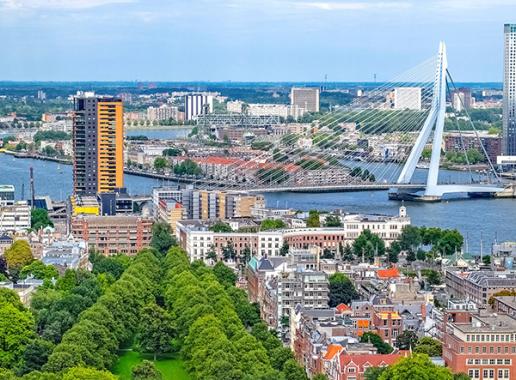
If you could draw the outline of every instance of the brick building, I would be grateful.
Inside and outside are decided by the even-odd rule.
[[[455,373],[466,373],[474,380],[478,379],[485,380],[497,379],[499,380],[512,379],[516,378],[516,319],[506,314],[500,314],[483,312],[457,311],[446,313],[444,320],[445,326],[443,349],[443,358],[447,366]]]
[[[152,236],[152,220],[136,216],[78,216],[71,219],[71,232],[75,238],[85,240],[90,248],[106,256],[118,254],[135,255],[142,249],[149,246]]]

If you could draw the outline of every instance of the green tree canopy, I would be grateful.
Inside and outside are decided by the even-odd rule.
[[[341,227],[342,225],[342,223],[338,215],[330,214],[326,216],[325,221],[325,226],[328,227]]]
[[[283,220],[279,219],[266,219],[261,222],[260,226],[260,230],[263,231],[278,229],[282,229],[287,227],[286,223]]]
[[[218,221],[210,227],[209,230],[214,232],[221,233],[228,233],[233,231],[230,225],[229,224],[222,221]]]
[[[163,255],[165,255],[171,247],[177,244],[175,237],[172,235],[172,231],[168,223],[160,222],[156,222],[152,227],[152,238],[150,243],[151,247],[155,249]]]
[[[427,355],[421,354],[417,354],[410,357],[404,358],[395,364],[389,367],[380,375],[379,380],[405,380],[409,379],[426,380],[452,380],[453,378],[452,374],[448,368],[438,366],[432,363]]]
[[[48,211],[46,209],[40,208],[34,208],[31,212],[31,228],[34,230],[40,230],[38,229],[44,228],[48,226],[53,227],[54,225],[52,221],[50,219],[48,215]]]
[[[5,252],[4,254],[7,264],[9,271],[13,270],[19,270],[25,266],[29,265],[33,259],[32,252],[30,246],[28,242],[24,240],[16,240]]]
[[[22,365],[24,353],[27,347],[35,336],[34,327],[34,320],[30,312],[24,310],[20,310],[11,304],[7,303],[0,307],[0,367],[10,369],[17,369]]]
[[[321,226],[320,221],[320,213],[316,210],[310,210],[309,213],[309,215],[306,222],[307,227],[319,227]]]
[[[369,343],[373,344],[376,348],[378,353],[381,354],[387,354],[392,353],[393,349],[390,345],[382,340],[380,336],[372,332],[365,332],[360,338],[360,342]]]
[[[413,352],[427,355],[431,357],[436,357],[442,355],[442,343],[439,341],[430,337],[423,337],[418,340],[415,348],[414,348]]]
[[[375,256],[381,256],[385,254],[385,245],[384,241],[375,234],[374,234],[369,230],[367,229],[362,231],[358,238],[354,241],[352,246],[354,255],[358,257],[363,257],[370,262],[373,262]]]
[[[169,313],[154,303],[151,303],[142,309],[141,318],[137,335],[137,340],[142,352],[151,353],[154,355],[154,360],[156,360],[157,355],[170,351],[171,347],[171,343],[174,333],[174,327],[172,319]]]
[[[161,380],[162,378],[161,372],[157,369],[154,363],[148,360],[143,360],[142,362],[133,367],[131,372],[132,376],[132,380]]]
[[[341,303],[348,304],[354,299],[357,299],[359,295],[350,279],[346,275],[342,273],[333,273],[329,278],[329,286],[330,294],[329,307],[335,307]]]

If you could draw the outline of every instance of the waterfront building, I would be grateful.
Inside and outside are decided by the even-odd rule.
[[[513,379],[516,373],[516,319],[506,314],[500,314],[483,311],[455,311],[451,313],[445,313],[444,324],[443,358],[447,367],[454,373],[465,373],[472,379]]]
[[[87,242],[89,249],[93,248],[95,251],[107,256],[119,254],[124,254],[132,256],[136,255],[140,250],[149,246],[152,236],[152,220],[137,216],[89,216],[81,215],[72,218],[71,223],[71,231],[74,238],[83,240]]]
[[[151,121],[158,121],[169,120],[174,119],[172,120],[177,120],[178,116],[178,111],[179,113],[178,107],[166,105],[162,105],[158,107],[147,107],[147,119]]]
[[[160,204],[160,202],[169,200],[181,203],[182,219],[195,219],[204,221],[216,219],[225,219],[251,217],[253,208],[263,208],[265,203],[263,195],[234,192],[228,192],[217,190],[197,190],[190,187],[183,189],[176,188],[153,188],[153,199],[154,213],[155,217],[160,217],[159,213],[160,207],[166,207],[165,204]],[[168,218],[161,218],[166,221]]]
[[[320,92],[319,88],[309,87],[293,87],[290,94],[291,104],[294,107],[305,110],[307,112],[319,112],[320,108]]]
[[[213,112],[213,96],[210,95],[195,94],[191,95],[185,95],[184,100],[184,106],[185,120],[191,120],[195,119],[198,115],[205,114]]]
[[[15,187],[12,185],[0,185],[0,206],[3,205],[12,205],[14,204],[15,196]]]
[[[516,156],[516,24],[504,24],[504,75],[503,98],[503,129],[502,133],[503,139],[503,154],[509,156]]]
[[[123,171],[124,167],[123,148],[124,150],[123,106],[121,99],[103,96],[96,96],[91,93],[82,93],[74,98],[73,135],[73,166],[74,194],[80,194],[93,195],[104,192],[111,192],[124,186]]]
[[[501,155],[502,149],[502,138],[496,135],[491,135],[484,131],[480,131],[478,132],[447,132],[444,137],[444,148],[446,152],[450,151],[463,153],[464,150],[475,149],[484,157],[484,149],[492,163],[497,162],[497,156]]]
[[[9,233],[15,233],[22,232],[26,231],[31,228],[31,208],[26,201],[17,201],[12,204],[0,206],[0,232]]]

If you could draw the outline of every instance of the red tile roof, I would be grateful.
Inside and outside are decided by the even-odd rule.
[[[367,367],[373,367],[388,366],[393,364],[403,357],[405,356],[401,353],[391,354],[357,354],[353,355],[345,354],[343,351],[340,356],[340,364],[343,371],[345,371],[348,365],[353,364],[360,369],[356,372],[363,373]]]
[[[392,268],[384,269],[379,269],[377,272],[377,277],[381,279],[385,279],[394,278],[400,277],[400,273],[397,267],[390,267]]]
[[[342,303],[336,306],[336,308],[337,312],[341,314],[345,312],[346,311],[351,311],[351,307],[343,303]]]

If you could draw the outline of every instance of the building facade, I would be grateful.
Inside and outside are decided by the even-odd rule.
[[[100,192],[111,192],[118,188],[122,188],[124,184],[123,174],[124,166],[123,150],[124,144],[123,113],[123,105],[121,99],[110,97],[96,96],[90,92],[74,97],[73,135],[73,170],[74,194],[88,194],[93,195]]]
[[[136,216],[78,216],[71,219],[71,231],[74,238],[86,241],[89,247],[102,254],[107,256],[119,254],[124,254],[132,256],[137,254],[140,250],[149,246],[152,236],[152,220]]]
[[[291,101],[291,105],[303,109],[307,112],[319,112],[320,108],[320,92],[319,88],[301,87],[292,87],[290,95]]]
[[[205,114],[213,112],[213,96],[210,95],[195,94],[191,95],[186,95],[184,98],[184,106],[185,120],[191,120],[195,119],[198,115]]]
[[[0,232],[14,233],[28,230],[31,226],[31,209],[26,201],[18,201],[13,204],[8,205],[0,206]]]
[[[465,373],[473,380],[514,379],[516,374],[516,320],[508,315],[483,312],[474,312],[465,311],[456,313],[452,315],[445,315],[444,321],[445,325],[443,348],[443,360],[453,373]]]
[[[516,156],[516,24],[504,24],[504,79],[503,114],[503,129],[502,133],[503,139],[503,155]]]

